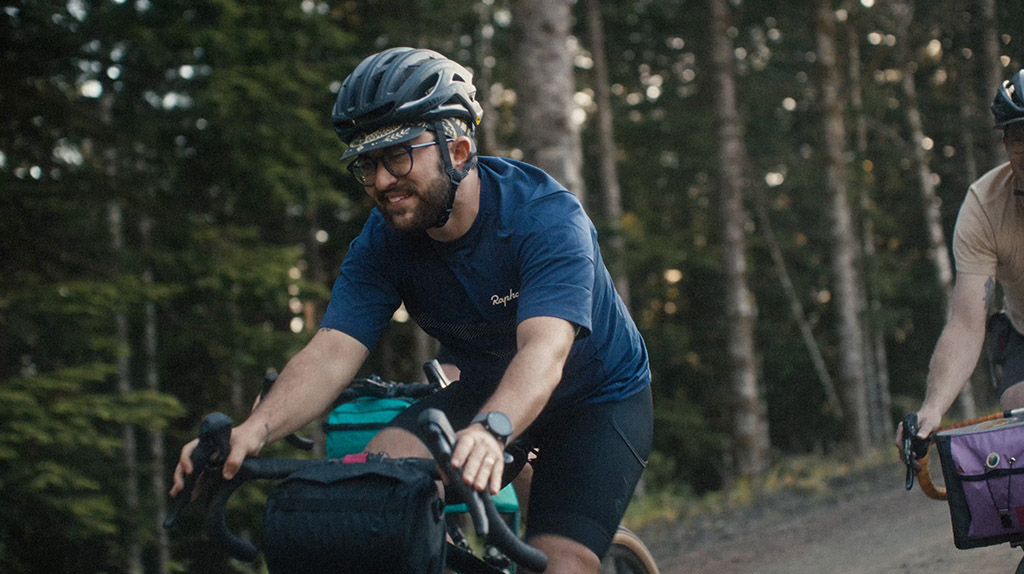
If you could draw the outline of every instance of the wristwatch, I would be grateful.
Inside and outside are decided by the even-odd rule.
[[[508,441],[513,433],[513,426],[509,418],[503,413],[499,411],[491,411],[484,413],[480,413],[472,420],[470,424],[474,424],[479,423],[495,437],[503,446],[507,446]]]

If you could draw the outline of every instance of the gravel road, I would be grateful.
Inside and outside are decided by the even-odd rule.
[[[663,574],[809,574],[832,573],[855,574],[924,573],[961,574],[1013,573],[1024,552],[1006,545],[959,551],[953,544],[948,508],[945,503],[928,499],[917,489],[908,493],[902,486],[902,469],[894,466],[871,470],[844,478],[823,494],[813,495],[793,493],[778,494],[748,508],[684,523],[647,527],[639,531],[656,558]]]

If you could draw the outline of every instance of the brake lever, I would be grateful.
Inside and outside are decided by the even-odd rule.
[[[214,412],[205,417],[200,426],[198,435],[199,441],[191,456],[193,472],[185,477],[184,488],[175,496],[174,505],[165,520],[163,525],[166,530],[174,527],[182,510],[191,500],[193,491],[199,477],[206,468],[216,466],[222,463],[230,451],[231,420],[224,413]]]
[[[907,466],[907,471],[905,483],[906,490],[911,490],[914,484],[915,470],[913,466],[913,461],[922,459],[927,455],[929,444],[928,439],[922,439],[917,436],[920,429],[917,412],[907,413],[903,421],[903,453],[905,465]]]
[[[450,484],[455,488],[466,507],[478,534],[486,537],[490,528],[488,517],[483,502],[482,497],[478,495],[473,487],[464,483],[461,479],[461,473],[451,465],[451,458],[456,438],[456,433],[445,415],[437,409],[428,408],[421,412],[417,421],[420,430],[429,450],[439,464],[439,470],[448,477]]]

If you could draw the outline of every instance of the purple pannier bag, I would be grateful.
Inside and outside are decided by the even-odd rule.
[[[951,515],[955,546],[964,549],[1024,540],[1024,418],[1010,417],[941,432],[935,435],[943,473]]]

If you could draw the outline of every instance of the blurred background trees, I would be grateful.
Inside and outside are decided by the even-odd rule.
[[[196,540],[166,539],[157,528],[170,469],[203,414],[217,409],[244,417],[266,371],[280,368],[315,330],[337,268],[371,206],[337,161],[342,149],[329,124],[329,112],[340,83],[362,57],[385,47],[409,45],[436,49],[474,69],[485,111],[480,137],[483,152],[543,162],[583,199],[602,235],[604,252],[650,349],[656,400],[656,450],[647,474],[647,488],[700,493],[761,472],[781,455],[865,451],[888,441],[895,418],[921,400],[928,359],[945,317],[950,230],[970,181],[1004,160],[987,111],[996,83],[1022,67],[1024,31],[1014,2],[819,1],[797,5],[715,0],[540,2],[521,0],[300,1],[265,4],[220,0],[8,2],[0,13],[0,481],[0,570],[7,572],[222,572],[232,568]],[[364,370],[412,380],[433,349],[401,313]],[[981,368],[961,408],[991,408],[994,396]],[[259,492],[238,513],[251,530],[259,526]]]

